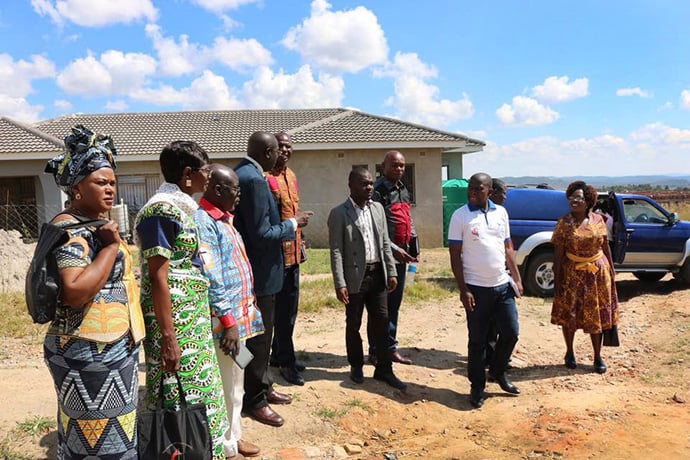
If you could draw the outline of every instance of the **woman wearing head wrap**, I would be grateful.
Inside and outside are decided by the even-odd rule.
[[[117,222],[110,221],[99,228],[77,228],[68,230],[70,239],[54,251],[60,275],[61,289],[55,317],[49,327],[44,343],[45,359],[53,378],[58,400],[58,459],[80,459],[84,458],[123,459],[137,458],[135,429],[138,382],[137,368],[139,344],[144,334],[143,318],[139,304],[138,291],[132,268],[132,261],[127,246],[119,237]],[[114,148],[111,138],[95,134],[83,126],[76,126],[65,140],[66,151],[48,162],[46,172],[52,173],[59,188],[70,196],[70,208],[53,218],[52,224],[65,225],[80,221],[74,215],[96,220],[112,208],[116,191]]]
[[[199,204],[190,195],[204,192],[208,185],[210,174],[208,155],[202,147],[192,141],[175,141],[163,148],[160,157],[160,165],[165,181],[137,215],[135,237],[141,252],[141,300],[146,326],[144,346],[146,358],[146,402],[149,407],[156,406],[162,395],[164,407],[179,410],[180,402],[177,379],[181,382],[187,404],[205,403],[214,459],[219,460],[234,455],[235,447],[228,421],[222,385],[213,342],[208,294],[209,281],[201,272],[202,262],[199,255],[197,229],[193,218]]]
[[[615,284],[615,272],[608,242],[606,225],[602,216],[591,211],[597,200],[597,193],[594,188],[582,181],[575,181],[567,186],[566,195],[571,211],[560,218],[553,232],[552,241],[554,248],[554,297],[551,316],[551,322],[562,327],[566,348],[564,365],[572,370],[578,366],[574,353],[573,345],[575,330],[580,329],[590,335],[593,349],[595,372],[602,374],[608,370],[600,354],[602,343],[602,333],[617,325],[618,319],[618,302]]]

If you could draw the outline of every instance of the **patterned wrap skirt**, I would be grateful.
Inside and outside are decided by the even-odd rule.
[[[202,275],[195,275],[185,270],[175,270],[171,269],[167,275],[171,298],[171,313],[179,347],[181,351],[179,377],[188,404],[205,403],[210,433],[213,446],[213,458],[223,460],[225,456],[223,450],[224,435],[229,426],[219,369],[212,338],[210,313],[208,301],[208,279]],[[160,384],[164,385],[163,390],[164,397],[163,406],[168,408],[173,407],[179,410],[179,389],[174,374],[163,372],[161,365],[161,332],[155,317],[149,283],[145,279],[142,283],[142,303],[147,333],[144,342],[146,361],[146,403],[149,408],[156,407],[160,394]]]
[[[76,338],[47,335],[44,342],[44,357],[53,379],[58,401],[57,427],[58,435],[57,459],[89,459],[98,458],[104,460],[137,459],[136,411],[138,388],[138,377],[137,370],[139,345],[133,345],[128,333],[122,338],[108,345]]]

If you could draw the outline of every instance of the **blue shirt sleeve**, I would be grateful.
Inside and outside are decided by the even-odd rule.
[[[141,246],[142,255],[147,258],[159,255],[169,259],[172,253],[172,248],[178,234],[182,228],[181,224],[175,220],[168,217],[154,215],[144,219],[138,224],[136,229]]]

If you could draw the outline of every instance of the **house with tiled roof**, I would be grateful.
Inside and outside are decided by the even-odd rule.
[[[118,153],[118,196],[128,205],[130,213],[135,213],[153,193],[162,180],[158,163],[159,152],[170,141],[182,139],[196,141],[205,148],[213,161],[233,166],[245,155],[247,140],[253,131],[286,132],[292,136],[294,151],[290,165],[297,175],[300,189],[300,208],[313,210],[315,214],[305,232],[310,244],[319,248],[327,245],[326,219],[329,211],[348,196],[347,175],[353,166],[365,165],[373,172],[379,168],[385,152],[392,149],[401,151],[406,156],[407,170],[404,180],[412,192],[414,204],[412,213],[422,244],[428,247],[440,246],[442,242],[442,217],[441,172],[444,167],[448,178],[462,177],[462,155],[483,150],[484,142],[463,135],[350,109],[335,108],[331,109],[249,110],[90,114],[74,114],[39,122],[31,126],[0,117],[0,193],[0,206],[34,204],[38,209],[35,226],[59,210],[66,197],[59,195],[50,175],[42,173],[46,160],[63,150],[63,139],[74,125],[82,124],[94,131],[112,136]],[[24,184],[21,198],[18,193],[19,182]]]

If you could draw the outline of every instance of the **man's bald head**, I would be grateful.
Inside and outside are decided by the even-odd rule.
[[[222,164],[215,163],[210,165],[211,174],[206,192],[204,194],[204,198],[212,204],[223,211],[229,212],[233,210],[238,201],[239,193],[239,180],[234,170]]]
[[[262,131],[257,131],[250,136],[247,149],[248,156],[252,158],[260,164],[265,171],[270,171],[274,166],[276,162],[278,154],[278,142],[274,134]]]
[[[399,151],[391,150],[384,155],[383,164],[383,175],[389,180],[395,184],[402,179],[405,169],[405,157]]]

